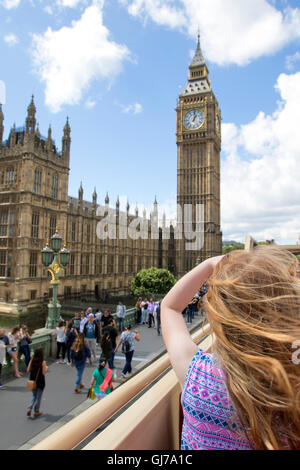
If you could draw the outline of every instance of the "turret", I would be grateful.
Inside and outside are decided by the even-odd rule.
[[[82,201],[83,199],[83,190],[82,183],[81,181],[80,186],[78,192],[78,197],[79,201]]]
[[[10,147],[13,147],[16,143],[16,127],[15,122],[13,126],[13,127],[10,133],[9,139],[9,143]]]
[[[30,103],[27,109],[27,114],[25,128],[25,135],[28,137],[34,137],[35,133],[36,119],[35,120],[36,108],[34,102],[34,97],[32,94],[32,98]]]
[[[67,162],[69,165],[70,153],[70,146],[71,142],[70,133],[71,131],[69,123],[68,116],[63,130],[64,134],[63,133],[62,144],[62,158],[64,158]]]
[[[52,141],[52,134],[51,125],[49,125],[48,132],[47,144],[47,148],[49,152],[52,151],[53,142]]]
[[[118,195],[116,203],[116,209],[118,212],[120,208],[120,204],[119,195]]]
[[[93,204],[97,205],[95,204],[97,204],[97,195],[96,188],[94,188],[94,191],[92,197]]]

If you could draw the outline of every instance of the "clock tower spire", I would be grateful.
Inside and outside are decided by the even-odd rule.
[[[221,254],[222,246],[222,235],[220,229],[220,186],[221,114],[217,100],[212,90],[208,69],[202,51],[200,41],[200,34],[198,34],[197,48],[193,59],[189,66],[188,84],[179,96],[177,110],[177,149],[178,155],[177,202],[181,209],[182,221],[184,221],[187,206],[192,207],[192,213],[191,228],[198,240],[204,240],[201,244],[202,248],[187,249],[187,240],[183,231],[183,238],[178,243],[177,264],[176,271],[179,276],[183,275],[194,267],[197,262],[201,262],[207,258]],[[203,223],[200,229],[197,225],[197,205],[203,207]]]

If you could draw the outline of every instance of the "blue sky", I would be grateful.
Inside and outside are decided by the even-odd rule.
[[[222,179],[222,227],[225,238],[243,240],[249,232],[258,239],[274,238],[278,243],[295,242],[300,232],[299,212],[300,206],[300,172],[299,111],[295,103],[300,96],[300,9],[297,1],[228,0],[139,0],[0,0],[0,81],[5,82],[6,94],[3,109],[5,117],[5,139],[14,121],[18,127],[24,123],[30,98],[34,94],[41,135],[46,135],[50,122],[57,147],[61,147],[62,131],[67,115],[70,121],[72,142],[69,195],[76,196],[82,180],[85,200],[90,200],[95,186],[98,194],[98,202],[102,203],[108,190],[112,206],[119,194],[124,202],[128,198],[133,210],[136,203],[147,208],[152,205],[155,196],[170,217],[174,214],[176,199],[177,154],[175,137],[176,125],[175,105],[179,92],[186,85],[189,64],[196,45],[197,31],[200,26],[202,47],[208,65],[213,88],[222,110],[223,124]]]

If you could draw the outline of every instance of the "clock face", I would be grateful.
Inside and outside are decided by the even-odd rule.
[[[204,121],[204,114],[198,109],[194,110],[192,110],[188,112],[185,116],[184,120],[184,124],[187,129],[194,130],[199,128],[203,125]]]

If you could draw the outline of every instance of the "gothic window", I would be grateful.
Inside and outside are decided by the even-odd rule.
[[[35,213],[33,213],[32,216],[31,237],[32,238],[37,239],[39,234],[39,214]]]
[[[56,231],[57,221],[56,216],[50,216],[50,221],[49,234],[49,238],[51,238]]]
[[[71,231],[71,240],[73,243],[76,239],[76,222],[72,222]]]
[[[6,184],[9,185],[14,183],[14,167],[8,167],[6,170]]]
[[[14,221],[14,209],[12,209],[10,210],[9,221],[9,236],[12,237],[13,237]]]
[[[31,252],[30,254],[29,271],[29,277],[31,278],[35,278],[37,275],[37,252]]]
[[[91,235],[90,237],[91,233],[91,229],[90,224],[87,224],[87,234],[86,239],[87,243],[90,243],[91,239],[90,241]]]
[[[70,275],[74,275],[75,267],[75,256],[76,255],[72,254],[70,256],[70,266],[69,264]]]
[[[58,177],[57,175],[53,175],[52,178],[52,182],[51,197],[55,199],[59,198],[58,197]]]
[[[6,277],[11,277],[12,260],[12,252],[10,251],[8,251],[7,269]]]
[[[8,226],[8,209],[3,209],[0,213],[0,236],[7,236]]]
[[[42,175],[42,171],[38,169],[36,169],[34,175],[34,192],[37,194],[41,194],[41,185]]]
[[[1,277],[5,277],[6,275],[6,251],[4,250],[0,250],[0,275]]]
[[[95,274],[102,274],[102,256],[100,255],[96,255],[95,258]]]

